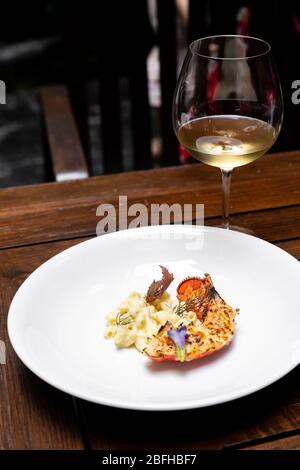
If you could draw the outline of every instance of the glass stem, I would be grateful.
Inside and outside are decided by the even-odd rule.
[[[222,179],[223,204],[223,222],[222,224],[225,229],[229,229],[229,220],[230,198],[230,189],[231,181],[232,169],[221,169]]]

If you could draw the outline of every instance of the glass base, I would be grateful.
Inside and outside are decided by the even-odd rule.
[[[240,226],[230,225],[228,228],[223,225],[219,225],[218,227],[227,230],[231,230],[236,231],[250,235],[255,236],[256,236],[255,232],[253,230],[245,228]]]

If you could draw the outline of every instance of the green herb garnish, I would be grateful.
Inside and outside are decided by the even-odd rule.
[[[117,326],[125,326],[133,322],[133,317],[132,319],[131,315],[127,312],[123,313],[118,313],[116,317],[116,322]]]
[[[190,297],[185,301],[179,301],[178,305],[177,305],[172,308],[174,313],[177,315],[181,316],[186,312],[196,309],[200,308],[201,307],[203,302],[202,298],[196,297]]]

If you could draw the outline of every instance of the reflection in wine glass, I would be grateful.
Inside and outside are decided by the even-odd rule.
[[[233,98],[237,96],[243,96],[244,100],[255,101],[257,98],[254,87],[251,80],[251,73],[250,68],[247,62],[242,60],[237,63],[230,61],[215,61],[221,69],[220,80],[216,88],[215,93],[212,99],[223,99],[223,97]],[[225,57],[232,57],[235,53],[235,48],[236,48],[240,57],[245,57],[247,52],[247,47],[245,43],[241,38],[237,37],[238,38],[232,38],[227,41],[225,47]],[[235,79],[237,72],[239,79],[237,83]]]

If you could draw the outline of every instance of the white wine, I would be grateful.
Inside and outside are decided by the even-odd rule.
[[[261,156],[272,146],[276,139],[276,131],[271,125],[258,119],[235,115],[217,115],[190,120],[178,129],[178,138],[180,142],[193,157],[209,165],[225,169],[230,169],[247,164],[257,159]]]

